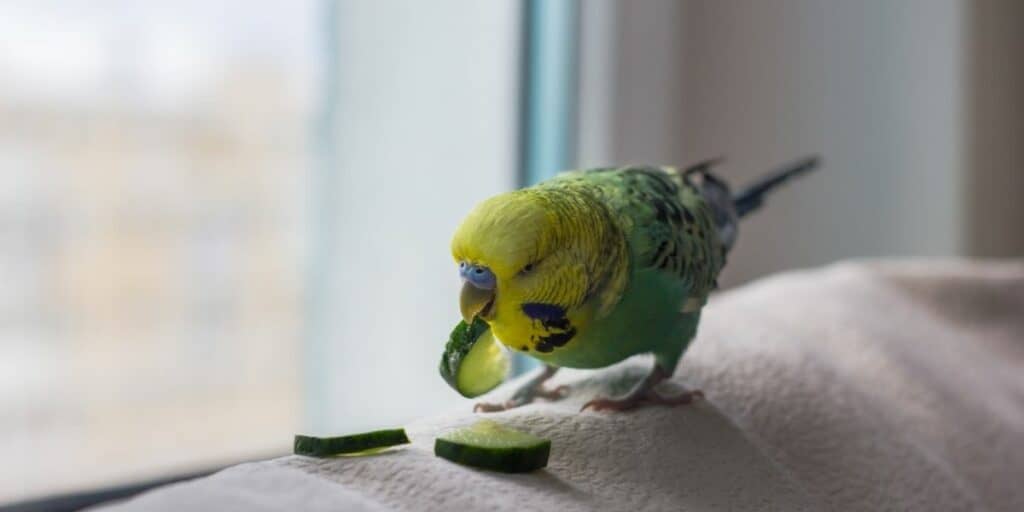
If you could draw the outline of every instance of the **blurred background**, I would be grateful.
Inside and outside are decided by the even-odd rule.
[[[331,433],[392,425],[462,403],[436,375],[436,361],[455,321],[458,280],[447,246],[460,217],[478,200],[567,168],[629,163],[682,164],[724,154],[721,173],[738,184],[806,153],[823,155],[823,171],[772,197],[767,208],[748,222],[721,283],[728,288],[772,272],[860,257],[1022,257],[1024,248],[1024,3],[1009,0],[729,1],[666,0],[402,1],[355,0],[134,2],[127,0],[10,0],[0,3],[0,455],[0,503],[141,481],[286,453],[294,432]]]

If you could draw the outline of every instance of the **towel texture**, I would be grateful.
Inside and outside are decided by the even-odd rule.
[[[414,445],[373,457],[324,459],[288,457],[230,468],[210,477],[155,490],[108,509],[112,511],[177,510],[430,510],[463,512],[473,510],[928,510],[1024,510],[1024,261],[992,263],[948,262],[856,262],[775,276],[714,297],[706,310],[698,337],[681,362],[673,384],[702,389],[708,399],[691,406],[643,409],[627,414],[577,413],[581,404],[597,394],[622,393],[644,374],[652,361],[642,356],[602,371],[562,371],[555,380],[572,386],[571,396],[562,402],[538,404],[488,416],[553,441],[549,468],[529,475],[505,475],[457,466],[432,455],[433,436],[449,428],[477,420],[468,409],[416,422],[407,428]],[[499,401],[512,392],[508,384],[485,398]]]

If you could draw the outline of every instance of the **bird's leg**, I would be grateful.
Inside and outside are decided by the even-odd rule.
[[[493,412],[502,411],[528,404],[538,398],[542,398],[553,401],[563,398],[568,386],[559,386],[552,390],[543,386],[545,382],[555,375],[559,368],[551,365],[545,365],[541,372],[529,380],[513,394],[509,400],[503,403],[494,404],[486,403],[477,403],[474,408],[474,412]]]
[[[699,398],[703,398],[703,394],[700,390],[686,391],[674,396],[666,396],[658,393],[655,387],[660,383],[668,379],[671,375],[668,371],[664,370],[660,363],[655,363],[653,370],[636,386],[625,396],[618,399],[600,398],[589,401],[581,408],[581,412],[589,408],[599,411],[603,410],[622,411],[630,410],[646,404],[653,404],[669,406],[688,404]]]

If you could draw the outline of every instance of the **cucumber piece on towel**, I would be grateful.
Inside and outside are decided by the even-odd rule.
[[[358,453],[397,445],[406,444],[410,442],[403,428],[374,431],[344,436],[330,437],[320,437],[301,435],[296,435],[294,439],[294,453],[298,455],[323,456]]]
[[[551,443],[547,440],[503,426],[491,420],[483,420],[469,427],[455,430],[436,439],[435,444],[435,454],[456,463],[510,473],[528,472],[545,467],[548,461]]]
[[[494,338],[488,325],[481,319],[475,318],[471,325],[460,321],[451,334],[440,363],[440,374],[448,384],[463,396],[471,398],[481,395],[495,388],[505,380],[510,368],[509,358],[503,346]]]

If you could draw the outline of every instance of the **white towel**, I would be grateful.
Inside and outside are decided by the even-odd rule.
[[[867,510],[1024,510],[1024,261],[994,263],[942,262],[848,263],[772,277],[715,297],[706,309],[698,335],[676,373],[675,382],[705,391],[706,401],[673,408],[651,407],[625,414],[577,412],[581,404],[598,393],[621,393],[640,377],[652,361],[642,357],[601,371],[562,371],[555,381],[572,385],[571,397],[561,402],[532,405],[488,417],[553,440],[549,468],[531,474],[507,475],[458,466],[432,455],[433,437],[447,428],[471,423],[479,417],[466,410],[419,421],[407,427],[414,445],[372,457],[320,459],[293,456],[231,468],[207,478],[158,489],[108,509],[112,511],[247,510],[434,510],[447,512],[549,510]],[[499,401],[512,391],[508,384],[485,398]]]

